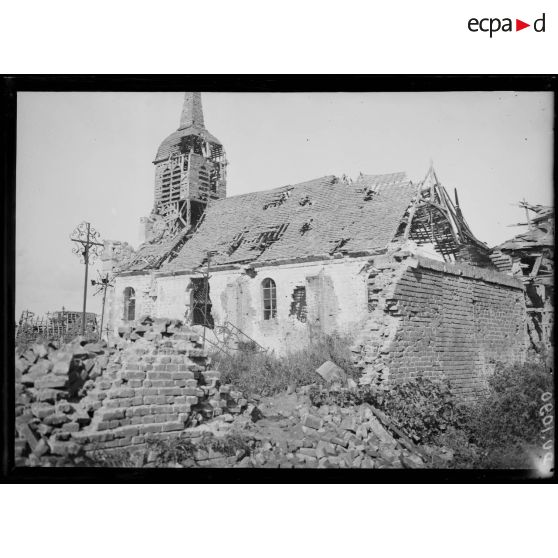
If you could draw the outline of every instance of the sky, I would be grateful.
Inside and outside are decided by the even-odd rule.
[[[457,187],[461,209],[475,236],[492,247],[524,230],[508,226],[525,220],[525,213],[515,204],[524,198],[532,204],[552,205],[553,95],[540,92],[427,92],[423,93],[202,93],[206,129],[222,141],[228,157],[227,191],[229,196],[292,184],[331,174],[355,178],[359,173],[376,174],[405,171],[411,180],[422,180],[432,160],[438,177],[451,195]],[[16,192],[16,319],[26,308],[38,314],[61,309],[82,310],[84,267],[72,252],[71,233],[80,222],[88,220],[104,239],[127,241],[137,248],[140,238],[140,218],[149,214],[154,200],[154,156],[161,141],[179,127],[183,93],[41,92],[18,92]],[[100,312],[101,298],[89,287],[87,310]],[[96,278],[99,262],[90,268],[90,278]]]

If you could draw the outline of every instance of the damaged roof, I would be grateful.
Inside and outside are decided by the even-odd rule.
[[[185,243],[176,257],[162,266],[161,271],[179,271],[195,269],[205,262],[208,252],[212,252],[212,265],[226,265],[255,262],[266,263],[282,260],[320,256],[330,256],[337,252],[352,253],[384,249],[393,238],[404,213],[418,190],[402,172],[382,175],[362,175],[354,182],[343,181],[334,176],[327,176],[306,182],[265,191],[245,194],[214,201],[207,207],[204,219],[190,240]],[[170,250],[167,245],[151,246],[161,252]]]
[[[205,129],[202,105],[201,92],[186,92],[184,98],[180,122],[178,130],[169,135],[160,145],[155,158],[154,163],[165,160],[170,156],[181,152],[180,147],[183,138],[189,136],[197,136],[208,142],[221,146],[221,142],[214,136]]]
[[[156,163],[160,161],[165,160],[170,156],[180,152],[180,146],[182,138],[188,136],[196,136],[200,137],[204,140],[217,145],[222,145],[220,141],[203,127],[197,125],[193,125],[178,130],[166,137],[160,145],[155,158],[153,162]]]
[[[545,206],[537,205],[539,206],[530,206],[535,213],[535,217],[530,220],[530,229],[524,233],[517,235],[511,239],[496,247],[495,250],[505,251],[526,250],[531,248],[550,247],[554,247],[554,208]],[[522,223],[523,226],[529,223]]]
[[[173,248],[179,244],[188,233],[187,229],[182,231],[172,238],[166,238],[161,242],[154,244],[145,243],[140,246],[129,262],[125,266],[122,270],[127,272],[147,270],[157,268],[173,249]]]

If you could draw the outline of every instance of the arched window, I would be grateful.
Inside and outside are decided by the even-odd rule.
[[[123,319],[126,321],[133,321],[135,318],[135,290],[131,287],[126,287],[124,290],[124,312]]]
[[[265,278],[262,283],[263,307],[263,314],[264,320],[269,320],[276,317],[277,308],[276,291],[276,286],[274,281],[269,278]]]

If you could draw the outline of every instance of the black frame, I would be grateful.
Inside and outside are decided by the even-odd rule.
[[[188,470],[172,469],[98,469],[14,468],[13,436],[14,430],[14,368],[15,247],[16,127],[17,91],[183,91],[187,90],[237,92],[368,91],[372,92],[421,91],[547,91],[556,93],[558,76],[554,75],[282,75],[262,75],[217,76],[207,75],[4,75],[0,80],[0,167],[2,179],[2,247],[3,261],[2,286],[2,365],[0,375],[0,398],[2,425],[0,432],[0,454],[2,458],[2,477],[12,482],[150,482],[157,480],[164,482],[319,482],[330,481],[347,483],[380,482],[412,483],[419,482],[503,483],[520,482],[553,483],[554,479],[537,479],[532,471],[520,470],[368,470],[263,469]],[[556,184],[556,157],[554,157],[554,184]],[[557,129],[555,102],[554,129]]]

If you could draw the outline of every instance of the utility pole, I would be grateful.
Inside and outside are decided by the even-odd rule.
[[[86,323],[86,309],[87,289],[88,271],[89,263],[99,256],[103,247],[103,243],[98,242],[99,238],[99,233],[91,226],[89,222],[82,222],[73,232],[70,240],[75,243],[73,253],[79,256],[85,265],[85,275],[83,301],[82,326],[82,335],[85,335]]]
[[[114,286],[108,272],[103,276],[98,271],[98,280],[91,280],[92,286],[97,286],[97,291],[93,294],[96,295],[102,292],[103,293],[102,306],[101,320],[99,332],[99,338],[102,339],[105,305],[106,299],[107,289]]]

